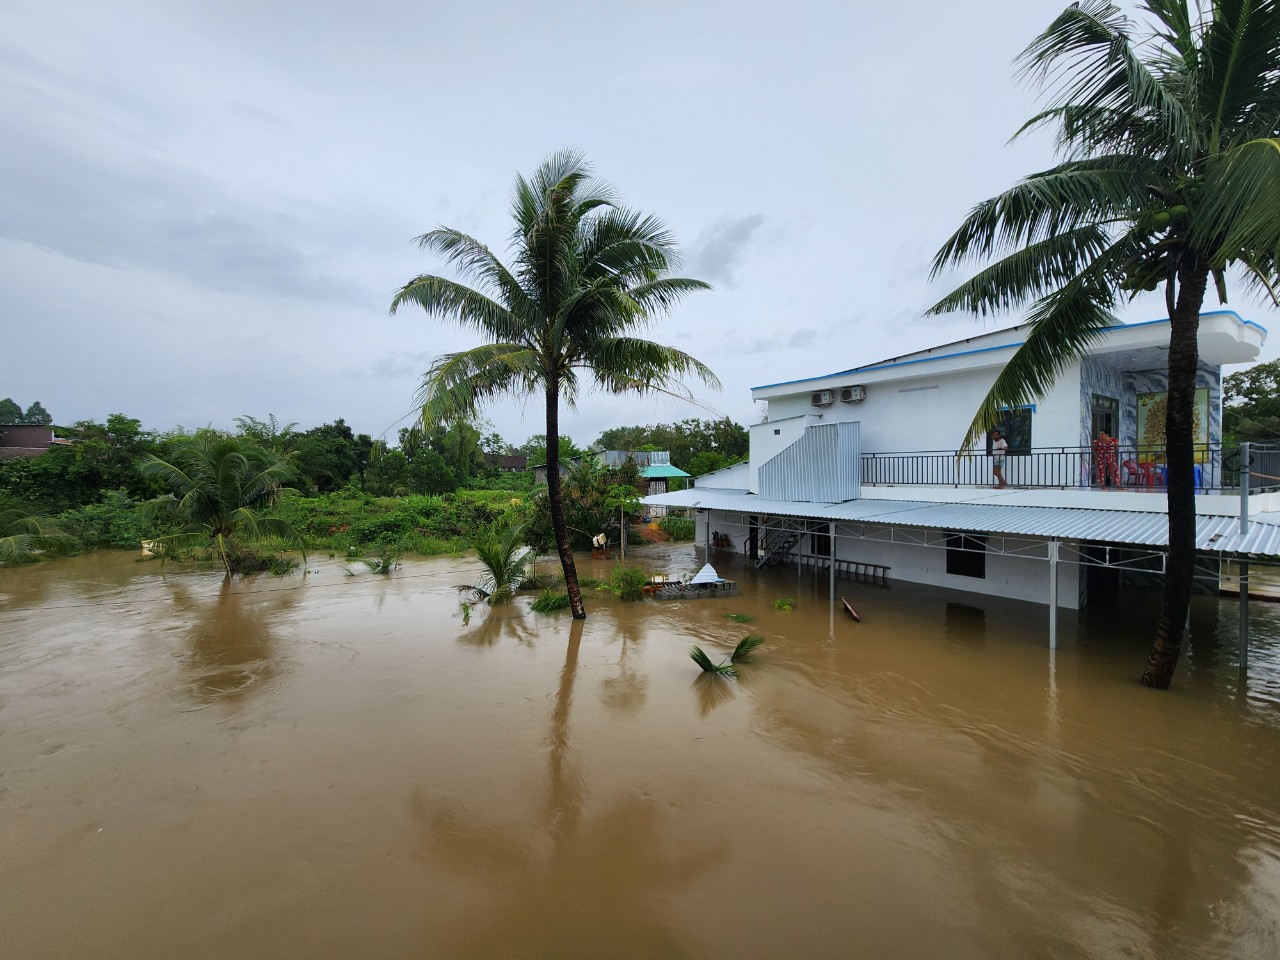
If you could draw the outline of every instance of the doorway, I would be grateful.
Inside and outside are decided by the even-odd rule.
[[[1097,394],[1091,394],[1091,428],[1089,436],[1090,441],[1098,436],[1099,432],[1104,430],[1112,437],[1118,437],[1119,419],[1119,399]]]

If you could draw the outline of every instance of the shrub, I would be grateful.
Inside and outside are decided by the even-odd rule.
[[[795,602],[795,598],[781,598],[774,601],[773,604],[774,609],[781,611],[790,611],[793,609]]]
[[[675,540],[680,541],[693,540],[696,534],[696,521],[690,518],[675,516],[669,516],[659,520],[659,528]]]
[[[626,567],[619,565],[615,569],[613,574],[609,580],[599,585],[601,589],[606,589],[616,592],[621,599],[631,601],[642,600],[644,596],[643,588],[648,582],[648,577],[642,570],[632,567]]]
[[[531,609],[537,612],[546,613],[555,612],[570,607],[569,594],[546,589],[532,602]]]

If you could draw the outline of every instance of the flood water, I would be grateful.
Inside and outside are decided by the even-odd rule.
[[[527,611],[528,599],[463,620],[453,586],[476,579],[473,560],[412,561],[390,576],[345,577],[337,561],[311,561],[312,574],[221,583],[220,576],[102,554],[0,572],[0,946],[4,958],[745,958],[1273,958],[1280,954],[1280,605],[1255,603],[1249,681],[1242,683],[1235,659],[1235,603],[1197,597],[1192,644],[1169,693],[1140,688],[1154,598],[1138,595],[1062,618],[1057,654],[1046,649],[1046,608],[916,586],[839,584],[864,621],[837,618],[810,574],[720,567],[744,586],[739,598],[673,603],[590,599],[586,624]],[[702,676],[687,654],[695,642],[720,660],[748,630],[768,641],[737,681]],[[702,559],[689,546],[634,554],[648,570],[692,571]],[[610,564],[582,561],[582,575],[605,576]],[[797,598],[792,612],[774,610],[777,597]]]

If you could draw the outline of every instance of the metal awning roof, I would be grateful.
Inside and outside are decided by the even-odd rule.
[[[644,504],[692,507],[713,510],[841,522],[857,522],[895,526],[1152,547],[1168,547],[1168,519],[1163,513],[1068,507],[1046,507],[864,499],[833,503],[767,500],[743,490],[697,488],[644,498]],[[1261,513],[1249,519],[1248,532],[1241,534],[1239,517],[1197,515],[1197,551],[1227,556],[1280,558],[1280,513]]]
[[[688,477],[691,475],[681,469],[670,464],[652,464],[641,467],[640,472],[641,476],[648,479],[664,478]]]

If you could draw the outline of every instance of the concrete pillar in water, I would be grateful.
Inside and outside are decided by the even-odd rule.
[[[1057,648],[1057,636],[1058,578],[1059,546],[1058,540],[1051,540],[1048,545],[1049,575],[1049,645],[1052,650]]]

